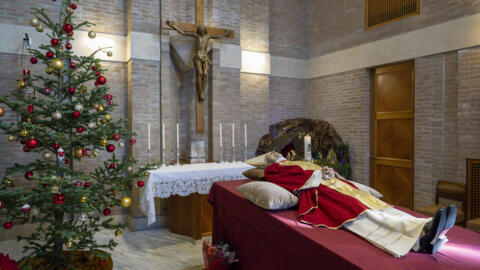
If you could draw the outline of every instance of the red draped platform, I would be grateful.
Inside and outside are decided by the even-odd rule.
[[[316,228],[296,221],[296,209],[277,211],[266,211],[254,205],[237,192],[236,187],[251,180],[217,182],[212,187],[209,198],[213,205],[213,241],[216,243],[220,241],[231,243],[239,255],[240,260],[234,269],[246,269],[250,270],[261,269],[397,269],[480,269],[480,234],[456,226],[449,231],[447,235],[450,240],[443,249],[434,255],[411,252],[404,257],[396,258],[382,251],[356,235],[341,229],[335,230],[324,228]],[[422,217],[423,215],[407,210],[401,209],[415,216]]]

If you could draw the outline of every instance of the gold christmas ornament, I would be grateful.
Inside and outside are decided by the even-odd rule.
[[[17,88],[20,89],[24,88],[26,85],[26,83],[22,80],[18,80],[17,83]]]
[[[12,142],[15,141],[16,137],[12,135],[9,135],[7,138],[8,142]]]
[[[54,71],[55,70],[51,67],[49,65],[46,69],[45,67],[45,72],[48,74],[52,74]]]
[[[11,179],[7,178],[6,177],[3,181],[3,185],[4,184],[8,187],[14,186],[13,185],[13,181]]]
[[[106,124],[108,122],[105,118],[101,120],[101,122],[102,124]]]
[[[29,116],[26,120],[27,123],[32,123],[32,121],[30,117]]]
[[[5,110],[1,105],[0,107],[0,117],[3,117],[5,114]]]
[[[112,57],[113,53],[112,51],[108,51],[107,54],[108,57]]]
[[[29,135],[29,134],[28,130],[24,129],[20,132],[20,135],[23,137],[28,137]]]
[[[36,26],[40,23],[39,22],[38,18],[34,17],[32,17],[29,22],[30,22],[30,25],[35,26]]]
[[[82,158],[83,156],[83,149],[79,147],[77,148],[75,148],[74,152],[74,156],[77,158]]]
[[[104,110],[104,109],[103,105],[100,104],[97,111],[99,112],[103,112]]]
[[[93,39],[97,36],[96,35],[95,31],[92,30],[88,32],[88,34],[89,38]]]
[[[150,173],[149,172],[145,172],[144,175],[144,176],[148,178],[150,175]]]
[[[84,108],[82,104],[79,103],[74,106],[74,107],[76,111],[81,112],[83,109]]]
[[[118,144],[120,145],[118,146],[123,148],[125,144],[122,142],[121,142]]]
[[[55,186],[52,186],[50,190],[51,192],[52,193],[57,194],[59,191],[59,187],[57,185],[53,185]]]
[[[124,207],[129,207],[131,205],[132,201],[130,197],[126,196],[125,196],[121,198],[121,205]]]
[[[132,166],[128,166],[127,168],[127,172],[130,173],[134,172],[133,171],[133,167]]]
[[[57,112],[52,113],[52,115],[51,115],[53,119],[58,120],[60,120],[62,118],[62,114],[60,112],[56,111]]]
[[[111,120],[111,116],[108,114],[107,113],[104,117],[107,121]]]
[[[92,155],[93,157],[97,157],[99,154],[100,153],[96,150],[94,150],[93,152],[92,150]]]
[[[98,110],[100,105],[98,104],[94,104],[93,106],[95,110]]]
[[[80,198],[80,202],[83,203],[85,203],[87,201],[87,197],[85,196],[81,196]]]
[[[30,212],[32,216],[38,216],[40,213],[40,209],[37,207],[35,206],[31,208]]]
[[[63,47],[59,47],[58,50],[59,52],[63,52],[64,51]]]
[[[64,62],[59,59],[54,59],[51,64],[51,65],[55,70],[60,71],[64,66]]]
[[[128,160],[133,161],[134,159],[134,157],[132,156],[128,158],[130,159]]]
[[[43,25],[39,24],[36,26],[35,27],[36,31],[39,32],[43,32],[44,30],[44,29]]]
[[[109,143],[108,139],[105,138],[101,140],[100,143],[101,145],[105,147],[105,145],[106,147]]]
[[[67,6],[65,9],[66,13],[70,14],[74,13],[73,12],[72,8]]]
[[[67,248],[71,248],[73,245],[73,241],[67,241],[65,244],[65,245]]]
[[[53,156],[53,154],[49,152],[44,152],[42,155],[43,159],[48,160],[50,160]]]
[[[115,232],[115,236],[118,236],[116,237],[121,236],[122,232],[121,230],[117,229]]]

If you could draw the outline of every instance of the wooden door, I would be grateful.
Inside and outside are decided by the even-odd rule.
[[[385,202],[413,209],[413,197],[414,123],[414,62],[409,62],[376,68],[371,71],[371,146],[370,181],[372,186],[383,194]]]

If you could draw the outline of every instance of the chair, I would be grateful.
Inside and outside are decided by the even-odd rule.
[[[466,185],[463,183],[458,183],[441,180],[439,180],[436,187],[435,200],[435,205],[427,206],[416,209],[417,212],[433,217],[438,210],[443,207],[446,207],[446,205],[439,205],[439,198],[443,198],[458,201],[462,203],[462,207],[458,209],[457,214],[456,220],[456,224],[459,225],[465,226],[465,216],[467,204],[467,196]]]

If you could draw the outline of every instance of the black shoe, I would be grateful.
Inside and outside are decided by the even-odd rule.
[[[447,210],[444,208],[442,208],[437,211],[426,232],[424,236],[420,240],[420,247],[429,253],[433,254],[445,243],[442,241],[438,241],[438,238],[445,227],[446,222],[447,218]]]
[[[457,213],[457,206],[454,204],[450,204],[447,209],[447,213],[446,222],[444,227],[442,231],[439,236],[439,238],[443,238],[444,236],[447,232],[450,229],[455,225]]]

